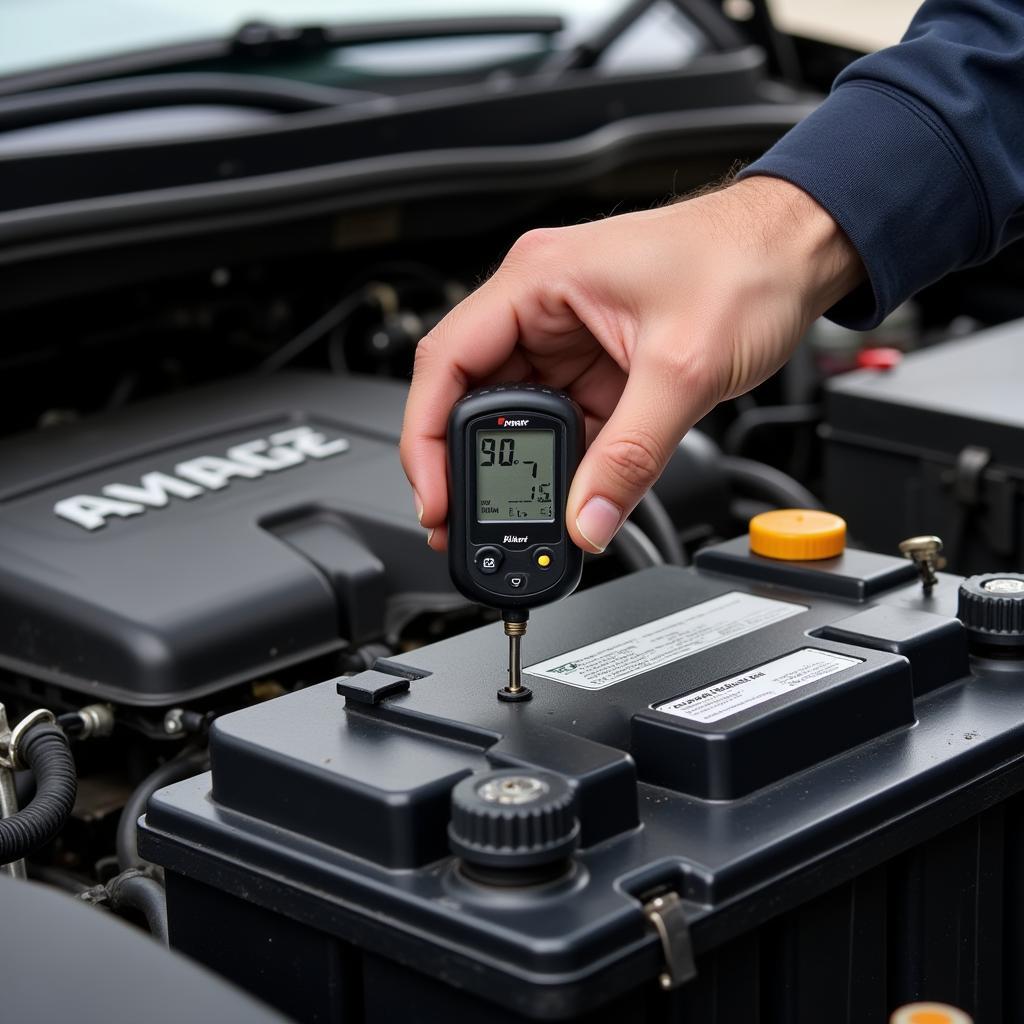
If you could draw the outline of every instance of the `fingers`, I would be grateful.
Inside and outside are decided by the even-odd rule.
[[[670,355],[678,344],[674,339],[666,339],[665,344],[645,346],[652,355],[635,362],[617,406],[591,445],[574,478],[567,503],[567,525],[576,545],[593,552],[604,550],[628,514],[657,479],[685,432],[702,416],[709,406],[707,391],[695,369],[681,364]]]
[[[445,440],[448,415],[453,405],[469,388],[473,381],[486,378],[509,363],[518,337],[518,326],[513,306],[500,282],[492,279],[452,311],[418,346],[413,380],[406,406],[400,448],[402,464],[413,489],[417,515],[427,529],[441,526],[447,517],[447,494]]]
[[[583,410],[588,420],[588,446],[598,431],[592,428],[592,421],[600,426],[610,417],[621,396],[626,383],[627,375],[606,352],[597,347],[597,343],[592,338],[591,347],[596,350],[591,362],[565,389]]]
[[[447,549],[447,543],[448,533],[446,524],[430,529],[427,536],[427,543],[429,547],[435,551],[442,552]]]
[[[495,372],[479,382],[481,386],[491,383],[528,379],[533,371],[529,361],[522,352],[515,351],[509,359]],[[436,551],[444,551],[447,546],[447,528],[444,522],[435,527],[424,521],[425,516],[422,512],[418,492],[414,491],[414,501],[420,521],[428,529],[427,544]],[[443,455],[446,459],[446,445],[442,440],[441,444]],[[447,487],[445,493],[445,518],[447,515]]]
[[[523,380],[533,375],[535,368],[546,382],[557,386],[574,379],[594,361],[594,340],[559,291],[556,270],[566,259],[563,235],[542,231],[529,233],[518,241],[497,274],[453,310],[418,346],[413,380],[406,406],[400,450],[403,466],[413,488],[415,506],[421,523],[428,529],[444,524],[448,510],[445,453],[445,437],[448,417],[453,404],[474,386],[490,379]]]

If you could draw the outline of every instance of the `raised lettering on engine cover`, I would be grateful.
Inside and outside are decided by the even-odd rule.
[[[308,459],[323,459],[346,452],[351,445],[346,438],[330,439],[310,426],[304,425],[273,433],[266,439],[259,438],[232,446],[224,455],[203,455],[176,464],[171,473],[157,471],[144,473],[137,484],[112,483],[101,488],[101,495],[79,494],[57,501],[52,509],[56,515],[89,531],[100,529],[109,517],[129,517],[142,514],[150,509],[166,507],[172,497],[189,500],[199,497],[208,491],[224,489],[234,477],[254,479],[302,464]]]

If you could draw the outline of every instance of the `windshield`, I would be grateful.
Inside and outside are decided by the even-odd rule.
[[[566,27],[552,43],[561,50],[586,39],[626,5],[627,0],[423,0],[103,0],[98,4],[75,0],[1,0],[0,5],[0,76],[204,38],[230,36],[246,22],[265,21],[284,26],[392,21],[465,16],[520,15],[560,16]],[[435,40],[347,47],[339,63],[354,70],[363,66],[386,72],[388,63],[401,63],[408,72],[410,62],[425,69],[441,60],[447,67],[511,58],[538,44],[518,37],[491,37],[484,39],[447,40],[441,49]],[[625,35],[609,58],[615,64],[672,67],[698,50],[698,36],[676,10],[666,3]]]

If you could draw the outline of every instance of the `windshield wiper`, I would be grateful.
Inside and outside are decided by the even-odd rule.
[[[73,62],[0,77],[0,96],[131,75],[170,70],[204,69],[207,64],[229,65],[231,70],[260,67],[264,63],[305,58],[346,46],[459,37],[506,35],[555,35],[564,29],[564,20],[559,16],[492,16],[417,19],[317,26],[284,26],[263,22],[248,22],[232,35],[131,51],[102,58]]]

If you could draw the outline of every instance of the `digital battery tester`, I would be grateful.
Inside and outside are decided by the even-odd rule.
[[[480,388],[466,395],[453,407],[448,426],[449,520],[448,552],[451,577],[459,590],[473,601],[500,610],[510,643],[509,683],[497,692],[501,700],[527,700],[532,694],[521,682],[520,639],[525,632],[530,609],[570,594],[580,582],[583,553],[572,541],[566,528],[565,509],[569,487],[585,447],[585,431],[582,410],[564,393],[538,385],[510,384]]]

